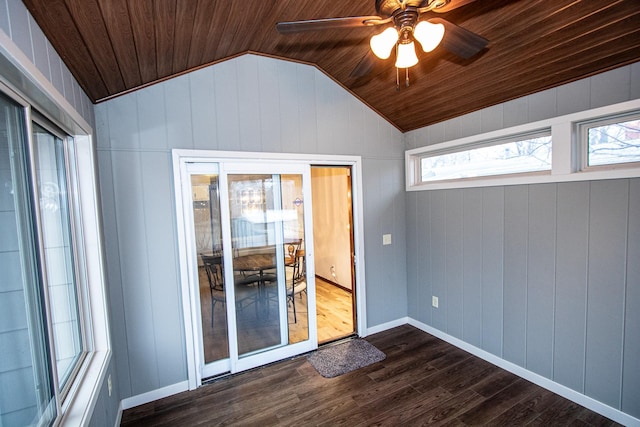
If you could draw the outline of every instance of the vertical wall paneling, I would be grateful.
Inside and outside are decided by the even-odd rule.
[[[10,35],[13,41],[24,54],[34,63],[31,37],[29,27],[30,14],[21,2],[17,1],[8,1],[9,16],[9,20],[11,27],[11,31]]]
[[[163,86],[165,93],[165,100],[159,99],[160,102],[164,101],[166,110],[167,122],[168,123],[166,131],[168,141],[172,141],[172,145],[176,148],[190,149],[194,148],[193,135],[193,127],[190,97],[189,78],[175,78],[167,81]]]
[[[263,146],[268,142],[272,150],[277,151],[281,151],[280,138],[281,131],[280,127],[281,119],[280,115],[281,111],[279,107],[280,103],[279,96],[279,69],[277,61],[259,61],[258,66],[259,90],[258,98],[259,100],[259,109],[261,113],[259,118],[260,132],[262,140],[264,141]],[[313,94],[313,88],[309,91]],[[314,150],[309,152],[316,152]]]
[[[54,86],[58,91],[59,93],[63,94],[64,92],[63,74],[62,61],[48,40],[44,39],[46,40],[47,56],[50,61],[51,81]],[[86,114],[92,115],[93,106],[92,105],[88,98],[84,97],[88,105],[87,107],[87,111],[83,112],[83,117],[88,117]]]
[[[630,181],[629,204],[629,236],[635,236],[628,240],[626,282],[624,332],[622,383],[622,396],[621,409],[640,419],[640,309],[640,265],[640,213],[640,179],[636,178]]]
[[[590,79],[591,83],[590,91],[591,95],[591,108],[599,107],[616,103],[620,99],[628,98],[630,91],[630,79],[631,75],[629,66],[614,69],[605,73],[595,75]]]
[[[575,390],[583,392],[585,359],[584,355],[586,327],[586,280],[588,260],[589,225],[589,193],[590,185],[587,181],[577,183],[563,183],[558,185],[556,256],[556,276],[554,338],[554,355],[553,380]]]
[[[127,335],[116,331],[126,331],[124,296],[120,262],[119,256],[108,256],[106,262],[106,273],[109,285],[107,291],[111,316],[112,344],[115,349],[127,349]],[[102,205],[103,226],[105,230],[109,230],[110,238],[105,239],[105,254],[118,254],[119,244],[115,197],[116,191],[113,180],[100,180],[100,189]],[[131,379],[128,373],[130,369],[129,365],[128,352],[114,351],[114,360],[119,374],[118,383],[123,395],[131,395]],[[101,174],[113,175],[111,153],[98,155],[98,169]],[[105,117],[107,109],[104,103],[96,107],[97,112],[96,117]],[[108,126],[103,131],[108,136]]]
[[[236,61],[223,61],[212,68],[215,76],[215,105],[217,128],[218,149],[223,150],[237,150],[240,146],[240,129],[241,122],[238,111],[238,104],[237,87],[238,83],[237,78]]]
[[[417,295],[418,281],[418,266],[421,261],[418,252],[418,244],[419,240],[417,234],[408,230],[406,235],[407,279],[407,307],[408,315],[413,318],[417,318],[419,304]],[[419,193],[415,192],[411,192],[407,194],[406,207],[406,216],[408,224],[416,224],[417,220],[420,216],[418,212],[418,203]]]
[[[29,15],[29,28],[32,41],[33,57],[34,62],[39,71],[44,75],[47,80],[52,81],[50,65],[51,63],[48,56],[47,44],[46,37],[33,18]]]
[[[461,339],[463,338],[463,305],[464,301],[463,288],[463,272],[460,267],[463,261],[463,192],[460,190],[448,190],[446,193],[446,227],[445,270],[444,275],[446,291],[446,318],[447,333]]]
[[[504,233],[504,187],[494,187],[483,189],[482,218],[482,274],[482,307],[492,307],[492,309],[482,311],[482,348],[487,351],[498,356],[502,356],[503,326],[503,255]]]
[[[407,192],[407,200],[416,200],[416,214],[407,214],[407,232],[415,234],[417,241],[407,246],[418,248],[417,264],[407,263],[409,301],[415,295],[416,302],[409,305],[409,316],[549,379],[635,417],[640,417],[640,240],[640,178],[617,180],[446,190],[446,230],[444,242],[430,235],[438,221],[433,215],[441,210],[425,202],[443,190]],[[636,63],[409,132],[404,135],[405,150],[448,141],[448,136],[466,137],[547,118],[640,98],[640,63]],[[410,279],[439,275],[437,267],[430,264],[437,256],[428,253],[432,242],[437,242],[430,250],[443,250],[446,254],[445,290],[447,299],[439,301],[447,310],[446,329],[423,314],[432,311],[429,284]],[[503,195],[503,215],[501,224],[498,209],[501,191]],[[457,218],[457,195],[462,205]],[[502,290],[497,286],[502,268]],[[462,306],[457,302],[462,287]],[[456,334],[462,323],[462,336]]]
[[[557,115],[557,91],[551,90],[543,91],[532,94],[528,97],[528,114],[527,121],[532,122],[551,118]]]
[[[418,209],[417,214],[419,226],[415,230],[418,237],[418,263],[417,298],[420,304],[417,315],[417,320],[431,324],[431,282],[430,273],[431,267],[430,263],[431,241],[431,234],[430,219],[429,215],[432,192],[420,192],[418,198]]]
[[[447,290],[445,281],[446,279],[446,226],[447,222],[446,207],[446,191],[436,191],[432,193],[429,217],[431,230],[430,252],[431,266],[431,288],[432,296],[438,297],[439,301],[439,308],[432,307],[432,325],[441,330],[447,330],[446,320],[447,318]]]
[[[564,115],[581,111],[588,110],[590,107],[590,79],[583,79],[558,87],[557,90],[557,115]]]
[[[2,31],[10,37],[11,37],[11,30],[10,26],[9,17],[8,0],[0,0],[0,30]]]
[[[483,310],[482,303],[482,214],[483,208],[482,189],[463,189],[463,228],[464,232],[463,243],[463,261],[462,265],[463,277],[463,332],[464,340],[482,349],[482,314]]]
[[[278,66],[278,81],[279,95],[278,93],[279,104],[278,108],[280,112],[280,140],[279,144],[283,152],[299,152],[300,124],[299,120],[300,108],[299,102],[301,101],[297,96],[297,63],[294,67],[288,64],[280,63]]]
[[[404,164],[403,159],[397,159],[392,162],[385,160],[379,160],[389,171],[388,176],[384,178],[385,186],[385,191],[390,195],[392,210],[392,215],[387,219],[388,223],[383,227],[392,231],[392,246],[396,245],[391,251],[389,258],[392,262],[387,268],[390,281],[393,285],[393,292],[383,297],[389,298],[391,302],[390,306],[392,309],[389,314],[399,318],[402,314],[406,315],[407,305],[407,276],[406,265],[407,261],[406,250],[406,211],[404,194],[396,189],[403,188],[404,174],[403,168]],[[397,246],[402,247],[401,251],[397,250]],[[385,319],[379,319],[380,323]]]
[[[214,74],[210,68],[203,68],[192,73],[188,76],[190,87],[190,105],[193,140],[193,145],[195,149],[217,149],[218,145],[217,136],[216,103],[216,94],[215,89]],[[164,103],[160,106],[164,108]]]
[[[137,92],[135,97],[137,108],[137,123],[129,126],[136,126],[140,129],[139,136],[139,144],[141,149],[146,150],[166,150],[167,144],[167,134],[166,130],[162,124],[166,121],[166,116],[173,112],[165,110],[165,92],[161,86],[153,85],[146,90]],[[125,132],[129,132],[133,127],[127,127]]]
[[[108,119],[110,124],[115,123],[120,124],[117,127],[111,126],[109,130],[109,144],[112,149],[130,150],[139,149],[141,132],[131,132],[139,128],[137,93],[132,96],[126,97],[118,97],[108,104]]]
[[[589,236],[589,260],[588,273],[585,393],[613,407],[619,407],[620,403],[624,297],[625,290],[629,184],[629,180],[614,180],[591,182]]]
[[[238,75],[237,80],[243,83],[238,85],[239,115],[241,123],[240,132],[241,149],[244,151],[260,151],[262,146],[261,139],[261,127],[260,123],[261,119],[259,114],[260,100],[258,65],[259,58],[253,55],[243,55],[237,59],[238,65],[237,71]]]
[[[175,260],[171,255],[162,249],[166,245],[177,246],[174,233],[165,233],[160,230],[170,230],[176,222],[173,213],[173,198],[155,190],[158,183],[172,182],[172,172],[170,160],[165,152],[152,152],[141,153],[140,165],[142,181],[142,195],[144,206],[144,222],[148,268],[148,281],[150,288],[150,301],[152,306],[154,322],[160,326],[153,329],[156,347],[162,351],[157,358],[159,376],[163,382],[171,384],[177,383],[186,377],[186,359],[182,348],[172,344],[176,342],[183,342],[185,338],[183,332],[180,300],[181,296],[175,285],[178,281],[179,274]]]
[[[381,324],[387,319],[396,319],[404,310],[406,314],[406,286],[400,285],[406,283],[405,260],[406,256],[403,249],[402,259],[398,258],[396,246],[401,245],[404,250],[403,234],[393,234],[398,222],[397,230],[404,226],[404,215],[400,219],[394,215],[396,200],[393,188],[397,186],[401,175],[401,160],[396,160],[395,164],[386,161],[375,159],[369,159],[363,162],[364,175],[375,175],[376,185],[369,188],[376,193],[376,198],[367,191],[365,195],[365,211],[368,211],[371,222],[365,226],[365,248],[367,257],[372,257],[385,260],[375,265],[367,265],[367,284],[370,274],[385,285],[379,288],[367,288],[367,320],[372,324]],[[382,234],[392,234],[392,245],[382,245]],[[402,208],[404,213],[404,197],[402,197]]]
[[[504,110],[507,110],[507,104],[500,104],[498,105],[492,106],[481,110],[482,122],[482,132],[487,132],[499,129],[504,126]]]
[[[636,99],[640,98],[640,62],[630,65],[630,78],[631,82],[630,87],[630,92],[629,99]]]
[[[527,122],[528,120],[529,111],[528,98],[524,97],[525,98],[519,98],[509,101],[504,104],[503,115],[503,121],[502,126],[495,128],[515,126]]]
[[[112,156],[113,185],[116,192],[116,205],[117,231],[119,235],[119,244],[118,251],[121,270],[120,273],[123,286],[123,301],[127,325],[136,324],[137,328],[126,328],[129,370],[132,392],[137,394],[158,388],[159,384],[155,336],[154,329],[163,327],[164,313],[154,313],[151,301],[152,285],[149,281],[149,259],[146,229],[140,153],[129,151],[115,151]],[[107,241],[110,233],[107,229]]]
[[[301,130],[299,134],[299,151],[303,153],[315,153],[319,152],[317,136],[317,114],[316,103],[315,82],[317,74],[315,69],[307,66],[300,65],[296,67],[296,84],[297,98],[304,101],[299,110],[298,117]],[[354,123],[349,129],[353,129],[358,124]],[[363,122],[362,126],[367,126]],[[362,104],[356,101],[360,106]],[[363,152],[359,149],[358,152]]]
[[[370,112],[344,90],[313,67],[254,55],[246,55],[213,65],[97,105],[99,151],[101,187],[110,193],[103,200],[107,263],[115,290],[109,291],[118,327],[113,329],[118,372],[123,378],[122,399],[186,381],[185,339],[181,314],[179,281],[170,150],[174,148],[198,148],[230,151],[303,152],[362,155],[367,301],[369,328],[407,316],[405,231],[406,227],[402,141],[400,133],[378,115]],[[377,130],[366,135],[372,140],[366,142],[356,139],[362,128]],[[393,245],[382,247],[382,233],[393,233]],[[359,120],[349,120],[356,113]]]
[[[482,115],[481,111],[475,111],[465,116],[465,120],[461,120],[462,133],[461,137],[465,137],[481,133],[482,123]]]
[[[555,279],[556,204],[556,185],[552,184],[530,185],[529,194],[529,213],[527,274],[527,368],[534,372],[549,378],[552,374],[554,297]]]

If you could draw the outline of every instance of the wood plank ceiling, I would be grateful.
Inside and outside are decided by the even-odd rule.
[[[382,27],[346,29],[283,35],[275,31],[275,22],[319,18],[376,14],[374,0],[327,1],[305,0],[23,0],[50,41],[91,99],[96,103],[191,70],[249,52],[313,64],[371,107],[402,131],[408,131],[525,95],[566,83],[640,60],[640,0],[478,0],[439,16],[487,38],[490,42],[486,49],[470,59],[462,60],[441,47],[430,53],[419,52],[420,63],[409,70],[410,86],[396,90],[396,75],[392,59],[382,62],[367,77],[355,79],[348,76],[369,49],[368,39]]]

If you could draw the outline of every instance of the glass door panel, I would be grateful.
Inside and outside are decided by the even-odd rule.
[[[300,274],[303,265],[304,219],[302,204],[302,174],[230,174],[228,177],[234,286],[236,306],[238,357],[307,340],[309,336],[308,313],[306,293],[306,278]]]
[[[226,303],[227,299],[224,289],[224,276],[222,266],[222,240],[219,193],[218,188],[219,176],[216,172],[211,174],[191,174],[191,192],[193,200],[193,216],[196,251],[198,259],[198,285],[200,300],[200,311],[204,364],[209,363],[229,358],[228,329]]]
[[[315,324],[314,286],[308,279],[305,267],[310,256],[305,254],[305,244],[312,248],[312,234],[311,225],[310,205],[303,204],[304,194],[310,194],[310,174],[308,165],[249,165],[245,163],[222,161],[218,163],[187,163],[182,188],[184,210],[191,242],[186,247],[189,273],[192,327],[197,336],[195,362],[200,368],[200,379],[231,372],[238,372],[308,351],[317,347]],[[274,173],[275,169],[288,173]]]

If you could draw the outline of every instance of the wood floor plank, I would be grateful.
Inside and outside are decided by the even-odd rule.
[[[518,379],[509,386],[485,400],[479,405],[465,412],[458,418],[467,425],[485,425],[492,420],[496,418],[536,391],[538,386],[523,379]]]
[[[123,411],[121,426],[192,426],[205,425],[308,426],[368,426],[372,425],[393,426],[436,425],[458,426],[469,425],[563,425],[616,426],[614,422],[602,416],[471,355],[413,327],[406,325],[367,337],[366,339],[388,355],[386,359],[373,365],[331,379],[321,377],[303,356],[270,365],[243,373],[219,379],[196,389]]]

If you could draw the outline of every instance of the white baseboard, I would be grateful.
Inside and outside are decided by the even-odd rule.
[[[407,323],[474,355],[533,383],[589,409],[626,426],[640,427],[640,419],[634,417],[585,395],[533,372],[519,366],[443,332],[428,325],[408,317]]]
[[[128,409],[160,399],[188,390],[188,381],[185,381],[178,383],[148,392],[127,398],[126,398],[121,401],[121,406],[122,410]]]
[[[423,323],[409,317],[403,317],[396,320],[375,326],[367,329],[367,335],[373,334],[407,324],[411,325],[495,365],[589,409],[626,426],[633,427],[640,427],[640,419],[634,417],[585,395],[510,362]],[[121,422],[122,411],[188,390],[188,380],[179,383],[121,400],[116,426]]]
[[[367,328],[367,335],[369,335],[385,331],[392,328],[404,325],[409,323],[410,319],[409,317],[403,317],[386,323]]]

